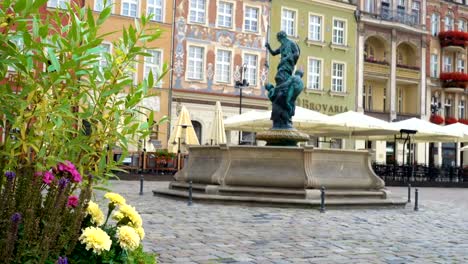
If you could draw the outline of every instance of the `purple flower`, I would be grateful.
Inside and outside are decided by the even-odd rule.
[[[77,196],[73,195],[69,196],[68,200],[67,207],[71,207],[76,208],[78,205],[79,200]]]
[[[68,262],[67,257],[62,257],[64,258],[60,257],[59,258],[56,263],[57,264],[68,264]]]
[[[21,214],[17,212],[15,213],[11,216],[11,221],[14,223],[18,223],[21,219]]]
[[[7,171],[6,173],[5,171],[5,175],[8,180],[11,181],[15,178],[16,174],[16,173],[11,171]]]
[[[43,174],[43,178],[42,179],[44,184],[50,185],[50,184],[55,178],[52,172],[48,171],[47,171]]]
[[[69,181],[69,180],[65,178],[61,178],[59,181],[59,187],[60,189],[64,189],[67,185]]]

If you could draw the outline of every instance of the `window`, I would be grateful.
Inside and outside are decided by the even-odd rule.
[[[147,3],[147,13],[148,15],[152,14],[153,15],[151,19],[155,21],[163,22],[163,1],[165,0],[148,0]]]
[[[406,10],[405,12],[406,7],[405,4],[405,0],[398,0],[397,11],[397,17],[399,22],[405,22],[405,16]]]
[[[440,26],[439,22],[440,20],[439,14],[435,13],[434,12],[431,16],[431,32],[433,36],[437,36],[439,32]]]
[[[204,0],[190,0],[190,9],[189,22],[194,23],[199,23],[203,24],[205,23],[206,15],[206,1]]]
[[[204,69],[204,52],[205,52],[203,47],[193,46],[189,46],[187,62],[188,64],[187,71],[187,75],[188,79],[202,80],[203,79]]]
[[[431,54],[430,74],[430,76],[434,78],[438,78],[439,74],[438,73],[439,66],[438,65],[438,55],[436,54]]]
[[[20,35],[16,35],[18,36],[14,36],[11,40],[16,46],[16,48],[18,51],[18,53],[22,53],[22,52],[24,48],[24,41],[22,36]],[[8,71],[15,71],[15,68],[9,65],[7,67]]]
[[[403,90],[402,88],[398,88],[398,113],[402,113],[403,111]]]
[[[95,0],[94,10],[99,12],[103,10],[104,8],[112,5],[112,0]]]
[[[341,45],[345,45],[345,30],[346,22],[342,20],[333,19],[333,36],[332,43],[334,44]]]
[[[383,112],[386,112],[387,103],[386,102],[387,94],[387,90],[388,89],[384,88],[383,95]]]
[[[366,90],[366,86],[364,83],[363,88],[363,96],[362,101],[363,99],[362,103],[363,105],[363,109],[366,110],[366,97],[367,99]]]
[[[460,31],[464,32],[466,27],[466,23],[465,20],[461,19],[458,21],[458,31]]]
[[[458,109],[458,119],[465,119],[465,102],[464,100],[460,100],[459,102]]]
[[[318,41],[322,41],[322,17],[320,16],[314,15],[310,15],[309,18],[309,40]]]
[[[444,109],[445,111],[445,115],[446,119],[447,117],[451,117],[453,116],[452,113],[452,100],[450,98],[446,98],[445,101]]]
[[[295,23],[296,16],[296,12],[292,10],[286,9],[282,9],[281,24],[281,30],[285,31],[288,36],[295,36],[295,27],[296,21]]]
[[[232,28],[233,14],[233,5],[232,3],[224,2],[219,2],[217,13],[218,25],[219,27],[223,27]]]
[[[98,68],[101,73],[105,72],[104,71],[104,68],[107,67],[107,60],[105,56],[105,54],[109,54],[111,51],[111,44],[107,43],[102,43],[100,46],[102,49],[99,55],[99,63]]]
[[[333,62],[332,69],[332,91],[335,92],[345,92],[344,81],[345,68],[345,64]]]
[[[463,58],[459,58],[458,60],[457,58],[457,72],[462,72],[463,74],[465,67],[465,62]]]
[[[368,90],[368,95],[367,93],[368,101],[367,99],[368,107],[367,109],[371,111],[372,111],[373,106],[372,99],[372,87],[373,86],[369,85]]]
[[[375,11],[375,7],[374,0],[365,0],[365,11],[369,13],[374,13]]]
[[[252,86],[256,86],[257,84],[257,63],[258,57],[257,55],[249,54],[245,54],[244,57],[244,63],[246,64],[247,68],[245,72],[245,78],[251,87]]]
[[[412,15],[413,23],[416,24],[420,24],[420,2],[416,1],[413,1],[412,6]]]
[[[452,16],[448,15],[445,18],[445,31],[449,31],[454,29],[454,20]]]
[[[392,18],[391,13],[391,2],[388,0],[382,0],[381,5],[381,17],[386,20],[387,20]]]
[[[250,7],[246,6],[245,11],[244,18],[245,16],[244,25],[244,29],[245,31],[256,32],[258,31],[258,8]]]
[[[321,84],[321,74],[322,70],[321,68],[322,64],[321,60],[317,59],[310,58],[309,60],[308,67],[308,79],[307,88],[310,89],[316,90],[320,90],[322,89]]]
[[[216,62],[215,79],[217,82],[230,83],[231,81],[231,60],[232,62],[231,55],[231,51],[225,50],[217,50],[216,57]]]
[[[147,53],[151,54],[151,56],[145,57],[144,68],[144,78],[147,79],[151,70],[154,80],[154,87],[160,87],[161,83],[158,83],[158,79],[160,75],[161,71],[162,61],[162,52],[159,50],[146,50]]]
[[[444,59],[444,64],[443,66],[444,72],[452,72],[452,58],[453,57],[445,55],[443,61]]]
[[[138,7],[138,0],[122,0],[122,8],[121,15],[126,16],[133,17],[137,17]]]
[[[48,0],[47,3],[47,7],[58,8],[64,9],[67,8],[67,4],[69,3],[69,0]]]

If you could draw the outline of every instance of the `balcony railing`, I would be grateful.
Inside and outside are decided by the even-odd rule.
[[[410,14],[406,13],[406,10],[393,10],[387,7],[382,7],[379,14],[364,12],[363,13],[373,18],[386,21],[402,23],[403,24],[415,27],[421,27],[418,14]]]

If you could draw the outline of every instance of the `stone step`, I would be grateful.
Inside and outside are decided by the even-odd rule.
[[[193,193],[192,198],[195,200],[206,202],[231,203],[247,203],[267,205],[278,206],[282,207],[285,206],[314,207],[320,207],[320,199],[297,199],[270,197],[250,196],[228,195],[221,195],[202,193]],[[340,199],[334,199],[332,198],[324,200],[327,207],[337,207],[341,208],[356,207],[404,207],[406,204],[406,200],[401,198],[387,197],[387,199],[375,198],[368,198],[354,197],[356,198]],[[188,192],[174,189],[161,188],[152,191],[154,195],[159,195],[188,198]]]

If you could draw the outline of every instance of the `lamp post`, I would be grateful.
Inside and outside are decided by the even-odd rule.
[[[172,142],[173,145],[177,144],[178,145],[177,152],[177,171],[179,171],[181,167],[180,160],[181,162],[181,145],[182,144],[183,145],[187,143],[183,142],[181,143],[181,138],[182,137],[186,138],[185,137],[186,133],[186,128],[189,126],[185,124],[179,126],[183,127],[181,128],[183,129],[181,135],[179,135],[177,139],[178,139],[177,142],[175,141]]]
[[[238,88],[240,97],[239,98],[239,114],[242,114],[242,99],[243,93],[242,89],[247,87],[250,85],[249,84],[245,78],[245,73],[247,69],[247,64],[245,63],[241,66],[240,71],[240,78],[235,83],[235,88]],[[238,143],[240,146],[241,142],[241,131],[239,131],[238,138]]]

